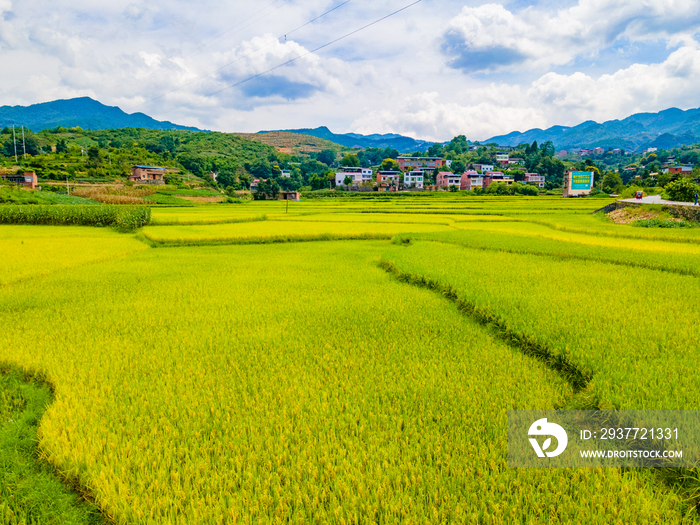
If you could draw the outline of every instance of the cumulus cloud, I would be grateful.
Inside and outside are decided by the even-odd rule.
[[[459,103],[443,101],[437,93],[425,93],[407,97],[385,109],[374,111],[355,121],[352,125],[360,132],[395,132],[417,137],[443,141],[462,133],[475,140],[483,140],[495,135],[517,130],[522,131],[538,127],[543,128],[556,124],[574,125],[586,120],[603,121],[624,118],[635,113],[675,107],[687,108],[700,106],[700,93],[697,88],[700,83],[700,46],[696,44],[675,50],[664,62],[656,64],[638,64],[595,78],[581,72],[566,75],[548,72],[526,86],[493,84],[486,87],[471,89],[467,92],[468,102]]]
[[[515,14],[499,4],[487,4],[477,7],[464,7],[460,13],[450,21],[442,37],[441,49],[451,67],[467,72],[496,70],[508,67],[546,68],[569,63],[579,56],[590,56],[622,39],[632,42],[659,39],[688,42],[700,28],[697,0],[624,0],[613,2],[606,0],[580,0],[575,6],[548,13],[531,7]]]
[[[398,133],[418,138],[439,141],[444,141],[459,134],[465,134],[472,140],[495,135],[507,126],[511,129],[540,126],[546,123],[543,115],[534,108],[528,107],[526,103],[518,104],[504,104],[503,100],[512,101],[524,100],[523,94],[518,86],[493,85],[470,93],[471,104],[441,101],[439,94],[435,92],[428,92],[410,96],[389,108],[372,112],[356,120],[351,127],[362,133]]]

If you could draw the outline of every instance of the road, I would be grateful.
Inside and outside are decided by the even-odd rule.
[[[653,196],[648,196],[641,199],[632,198],[630,199],[620,199],[619,203],[620,202],[640,203],[645,204],[659,204],[679,206],[694,206],[693,202],[681,202],[665,200],[661,199],[661,195],[655,195]]]

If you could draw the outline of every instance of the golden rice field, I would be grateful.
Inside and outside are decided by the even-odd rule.
[[[443,198],[334,199],[292,203],[263,202],[153,209],[153,223],[132,234],[101,228],[58,226],[0,226],[0,245],[7,268],[0,282],[1,363],[44,374],[55,388],[55,398],[39,424],[42,459],[92,498],[108,522],[120,524],[354,523],[596,524],[697,523],[695,485],[652,469],[518,469],[508,467],[507,410],[564,408],[695,409],[700,401],[700,377],[695,370],[698,359],[699,230],[672,231],[611,224],[590,213],[609,201],[589,199],[525,198]],[[461,298],[501,319],[510,331],[537,340],[589,378],[584,388],[463,312],[440,293],[415,285],[419,279],[452,289]]]

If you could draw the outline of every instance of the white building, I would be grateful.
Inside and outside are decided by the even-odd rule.
[[[351,185],[358,185],[363,183],[372,181],[372,172],[371,168],[349,167],[343,167],[335,175],[335,179],[336,185],[344,185],[345,177],[351,177],[352,179]]]
[[[541,188],[545,187],[545,176],[540,175],[537,173],[525,173],[524,175],[526,184],[530,184],[535,185]]]
[[[404,187],[408,188],[423,189],[424,185],[424,175],[423,171],[417,170],[413,170],[415,171],[408,172],[404,174]]]

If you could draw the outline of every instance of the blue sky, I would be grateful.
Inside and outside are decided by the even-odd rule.
[[[447,140],[460,133],[475,141],[516,130],[623,118],[637,112],[700,107],[700,0],[596,0],[486,3],[472,1],[424,0],[396,15],[314,53],[314,49],[410,4],[413,0],[333,0],[265,0],[261,2],[158,0],[67,1],[0,0],[0,105],[23,105],[86,95],[129,112],[141,111],[159,119],[221,131],[243,131],[328,126],[335,132],[398,133],[424,139]],[[310,24],[306,23],[337,6],[335,10]]]

